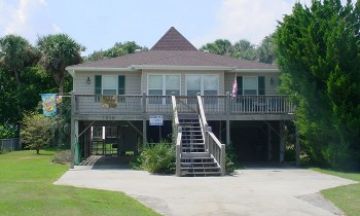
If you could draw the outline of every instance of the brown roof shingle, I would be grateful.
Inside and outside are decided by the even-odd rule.
[[[178,31],[173,27],[171,27],[160,39],[151,49],[152,51],[159,50],[179,50],[186,51],[184,50],[192,51],[196,51],[197,49]]]

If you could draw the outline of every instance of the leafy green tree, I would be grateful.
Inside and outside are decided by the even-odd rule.
[[[299,130],[303,147],[310,159],[321,164],[343,167],[353,165],[359,168],[360,160],[360,42],[360,1],[353,4],[349,1],[346,5],[342,5],[340,0],[314,0],[310,8],[297,3],[294,7],[291,15],[287,15],[276,30],[277,61],[282,72],[281,79],[282,90],[291,96],[297,105],[296,118],[296,124]]]
[[[275,51],[275,47],[273,35],[272,35],[265,37],[262,41],[261,45],[257,48],[257,57],[259,61],[259,62],[271,64],[274,63],[276,56]]]
[[[66,66],[77,64],[82,61],[81,52],[85,49],[74,40],[65,34],[57,34],[53,35],[50,35],[40,38],[37,43],[37,46],[41,54],[40,63],[45,69],[48,72],[52,75],[58,87],[59,94],[63,95],[64,91],[64,83],[68,75],[65,70]]]
[[[14,77],[9,74],[6,70],[1,67],[0,68],[0,124],[3,124],[2,125],[15,123],[20,119],[19,114],[19,97],[17,97],[17,85]]]
[[[20,74],[26,66],[33,65],[33,63],[38,59],[38,54],[35,49],[31,46],[27,40],[19,36],[12,35],[8,35],[0,38],[0,64],[2,67],[4,69],[14,76],[18,87],[21,83]]]
[[[248,60],[254,60],[258,57],[257,56],[255,45],[251,44],[252,43],[246,40],[240,40],[233,45],[232,54],[233,57]]]
[[[51,119],[42,115],[42,114],[31,112],[24,116],[22,123],[23,126],[20,135],[21,135],[21,139],[24,143],[26,148],[33,150],[36,150],[36,153],[39,154],[40,149],[49,144],[52,137],[53,136],[51,128],[52,128],[53,124]]]
[[[148,48],[139,46],[139,45],[132,41],[128,42],[122,43],[119,42],[115,43],[114,46],[106,50],[95,51],[86,58],[87,61],[94,61],[103,59],[107,58],[111,58],[120,56],[128,54],[134,53],[138,50],[145,51],[147,51],[147,49]]]
[[[230,41],[225,39],[219,39],[211,43],[207,43],[206,45],[202,46],[200,50],[209,52],[210,53],[220,55],[226,55],[230,56],[232,53],[232,45]]]

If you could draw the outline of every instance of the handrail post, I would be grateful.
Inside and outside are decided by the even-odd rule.
[[[181,176],[181,139],[182,133],[182,129],[179,125],[177,135],[175,143],[176,153],[176,176]]]
[[[226,173],[226,148],[225,144],[221,144],[220,161],[221,170],[221,174],[223,177]]]

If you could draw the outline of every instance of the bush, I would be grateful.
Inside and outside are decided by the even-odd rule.
[[[35,150],[38,155],[41,147],[42,148],[47,145],[48,145],[53,135],[51,132],[52,131],[51,129],[53,124],[51,119],[42,115],[43,114],[36,113],[30,112],[32,113],[27,113],[24,117],[22,122],[23,126],[20,133],[22,141],[24,142],[26,148]]]
[[[141,168],[151,173],[164,174],[171,174],[175,173],[175,164],[176,158],[175,151],[175,147],[176,146],[163,143],[159,143],[152,146],[145,146],[138,159]]]
[[[226,145],[226,160],[225,169],[227,174],[231,174],[236,170],[234,169],[238,169],[242,167],[239,163],[238,157],[235,149],[233,145],[234,144],[228,144],[230,145]]]
[[[15,129],[5,125],[0,125],[0,139],[15,138],[16,136],[16,131]]]
[[[69,150],[64,150],[56,152],[56,154],[55,154],[53,159],[52,162],[60,164],[69,164],[71,161],[71,151]]]

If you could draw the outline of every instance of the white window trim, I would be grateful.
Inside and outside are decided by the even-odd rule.
[[[242,80],[242,89],[243,87],[242,92],[242,96],[245,96],[245,90],[244,85],[245,87],[244,83],[245,85],[245,79],[244,79],[245,77],[248,78],[253,78],[255,77],[256,79],[256,96],[259,96],[259,89],[258,82],[259,76],[242,76],[243,77]],[[248,94],[247,96],[249,96]]]
[[[217,91],[217,95],[221,94],[220,93],[220,75],[218,74],[186,74],[185,77],[185,96],[187,96],[187,77],[192,76],[199,76],[201,77],[200,84],[200,95],[203,96],[204,94],[204,81],[203,77],[206,76],[216,76],[218,79]]]
[[[102,87],[101,94],[104,95],[103,92],[105,84],[104,86],[104,79],[105,81],[104,77],[110,77],[115,78],[116,82],[116,86],[115,91],[116,89],[116,95],[118,95],[118,84],[119,86],[117,75],[102,75],[101,84],[101,89]]]

